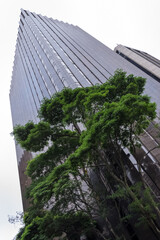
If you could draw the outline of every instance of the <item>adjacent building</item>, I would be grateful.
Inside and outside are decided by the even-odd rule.
[[[145,52],[137,50],[132,48],[126,47],[122,45],[117,45],[117,47],[115,47],[114,51],[131,63],[139,68],[153,78],[159,82],[160,82],[160,60],[159,60]]]
[[[118,69],[122,69],[129,74],[133,74],[137,76],[141,76],[147,79],[145,91],[157,105],[157,115],[160,111],[160,104],[159,95],[160,91],[159,74],[160,70],[158,61],[152,57],[148,55],[153,61],[150,60],[150,66],[136,62],[136,59],[146,59],[145,54],[138,54],[138,51],[129,48],[121,47],[126,49],[124,54],[117,46],[116,51],[113,51],[77,26],[76,26],[33,13],[22,9],[21,12],[16,47],[10,93],[10,98],[13,126],[20,124],[22,125],[30,121],[38,122],[37,112],[44,97],[49,98],[55,93],[61,91],[64,87],[74,88],[91,86],[95,84],[100,84],[106,82],[114,73]],[[33,154],[22,150],[18,144],[16,147],[17,157],[22,195],[23,204],[24,210],[28,207],[25,199],[24,190],[29,183],[29,181],[24,174],[26,166],[26,162],[33,157]],[[152,67],[154,61],[157,71],[150,71]],[[131,54],[126,54],[127,50],[133,52],[134,57],[132,58]]]

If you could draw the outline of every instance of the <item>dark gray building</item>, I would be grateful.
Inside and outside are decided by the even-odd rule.
[[[151,100],[157,103],[157,112],[160,112],[160,103],[159,99],[160,87],[159,81],[146,73],[143,69],[136,66],[124,58],[123,58],[77,26],[76,26],[33,13],[22,9],[20,18],[18,34],[15,55],[10,93],[10,98],[13,126],[20,124],[24,124],[30,120],[38,122],[37,111],[43,98],[45,97],[49,98],[56,92],[60,91],[65,87],[73,88],[91,86],[91,85],[104,83],[109,77],[113,75],[116,69],[122,69],[129,74],[145,77],[147,80],[145,92],[151,97]],[[22,196],[24,209],[27,207],[24,195],[24,188],[29,184],[29,180],[25,177],[24,173],[26,166],[26,161],[32,157],[32,154],[24,151],[16,144],[17,159],[19,168],[19,173],[22,192]]]

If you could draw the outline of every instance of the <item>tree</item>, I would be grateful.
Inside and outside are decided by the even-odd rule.
[[[58,218],[63,223],[63,216],[67,217],[74,225],[74,221],[76,214],[81,214],[87,216],[89,226],[93,229],[95,217],[99,217],[104,218],[112,239],[125,239],[125,234],[122,229],[118,230],[113,227],[108,216],[108,210],[106,206],[112,198],[112,203],[116,207],[119,218],[119,222],[123,225],[122,217],[120,213],[121,203],[123,197],[128,204],[132,203],[131,207],[136,203],[140,219],[144,219],[157,235],[159,234],[159,229],[155,224],[155,216],[153,213],[159,214],[157,206],[153,198],[149,192],[148,203],[152,207],[149,210],[141,201],[141,194],[137,194],[137,188],[130,185],[127,175],[125,159],[123,157],[123,148],[127,147],[131,153],[135,152],[135,148],[140,146],[138,137],[156,116],[156,107],[155,103],[151,103],[148,96],[143,94],[145,79],[131,75],[127,76],[125,72],[118,70],[112,78],[107,82],[103,84],[85,88],[70,89],[66,88],[62,92],[54,94],[51,99],[44,99],[39,112],[40,123],[36,124],[29,122],[24,126],[17,125],[12,132],[16,140],[22,147],[28,151],[36,152],[43,151],[28,163],[26,173],[32,179],[32,183],[27,192],[27,195],[33,205],[29,211],[29,219],[26,223],[25,231],[20,239],[40,239],[40,229],[37,237],[31,238],[31,233],[39,228],[45,217],[51,214],[51,224],[55,225]],[[92,176],[98,176],[103,195],[94,185]],[[77,238],[87,230],[83,225],[78,232]],[[64,225],[64,229],[67,235],[68,239],[72,239],[67,231],[68,227]],[[55,228],[51,228],[51,237],[55,236]],[[147,189],[141,176],[142,189]],[[46,232],[42,239],[49,239]],[[106,239],[105,234],[100,233],[102,239]],[[141,164],[137,162],[139,169],[141,169]],[[120,188],[121,194],[118,193]],[[56,221],[54,216],[57,216]]]
[[[23,224],[23,212],[16,212],[16,216],[12,216],[8,215],[8,220],[11,224],[15,224],[19,222],[22,226]]]

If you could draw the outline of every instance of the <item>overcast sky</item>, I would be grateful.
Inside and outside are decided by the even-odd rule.
[[[66,22],[71,23],[80,27],[112,49],[118,44],[122,44],[131,47],[144,51],[160,59],[160,0],[48,0],[42,1],[44,0],[0,0],[0,7],[1,11],[0,18],[0,31],[1,35],[0,40],[0,105],[1,112],[0,137],[0,184],[0,240],[12,240],[16,234],[19,226],[15,226],[8,223],[8,215],[15,215],[17,211],[22,211],[20,191],[14,142],[10,134],[12,127],[9,100],[9,92],[14,56],[18,27],[20,11],[21,8]]]

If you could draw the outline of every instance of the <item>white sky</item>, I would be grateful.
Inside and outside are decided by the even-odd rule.
[[[1,112],[0,125],[0,135],[1,133],[0,144],[0,202],[0,240],[12,240],[18,230],[18,226],[15,226],[8,223],[8,215],[15,215],[17,211],[21,211],[22,209],[16,159],[14,146],[14,142],[9,133],[12,131],[12,127],[9,100],[9,92],[12,70],[16,40],[18,28],[19,18],[21,8],[54,18],[60,20],[77,25],[86,31],[112,49],[118,44],[122,44],[131,47],[144,51],[160,59],[160,0],[44,0],[46,1],[40,0],[0,0],[0,7],[1,11],[0,18],[0,30],[1,34],[0,41],[0,105]]]

